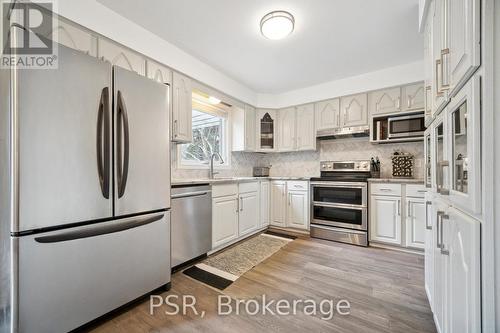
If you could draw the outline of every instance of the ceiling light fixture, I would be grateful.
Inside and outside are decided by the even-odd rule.
[[[263,17],[260,23],[260,27],[262,35],[267,38],[273,40],[278,40],[283,38],[287,36],[293,32],[294,28],[295,20],[292,14],[288,12],[284,11],[274,11],[269,13]]]
[[[215,97],[211,96],[209,96],[208,99],[209,103],[213,105],[217,105],[221,103],[221,100]]]

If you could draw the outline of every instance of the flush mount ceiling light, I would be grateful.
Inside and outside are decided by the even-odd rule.
[[[290,34],[294,29],[295,20],[292,14],[285,11],[274,11],[269,13],[263,17],[260,23],[260,27],[262,35],[267,38],[273,40],[278,40],[284,38]]]

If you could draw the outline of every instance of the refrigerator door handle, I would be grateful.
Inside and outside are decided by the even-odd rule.
[[[118,175],[117,179],[118,183],[118,198],[120,198],[124,195],[126,187],[128,175],[129,163],[129,131],[128,116],[124,100],[121,91],[118,91],[117,96],[118,101],[117,102],[117,171]],[[122,130],[123,132],[123,143],[122,140]]]
[[[38,243],[56,243],[92,237],[119,232],[126,230],[135,228],[149,224],[161,220],[166,214],[162,213],[157,215],[148,217],[147,218],[137,219],[121,223],[118,222],[114,224],[102,226],[97,226],[94,228],[90,228],[82,230],[72,231],[55,235],[35,237],[35,241]]]
[[[110,127],[109,104],[109,88],[105,87],[102,91],[99,105],[97,125],[97,138],[96,142],[97,156],[97,163],[99,179],[102,194],[104,198],[109,199],[110,163],[110,135],[109,131]]]

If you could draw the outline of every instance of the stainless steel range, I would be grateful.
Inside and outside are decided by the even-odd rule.
[[[368,213],[367,195],[368,189],[367,180],[371,177],[370,166],[370,161],[329,161],[321,162],[321,177],[311,179],[311,237],[319,238],[364,246],[368,246],[367,227]]]

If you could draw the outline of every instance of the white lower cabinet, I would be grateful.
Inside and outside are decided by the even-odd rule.
[[[386,184],[374,183],[370,185],[370,228],[369,233],[371,242],[413,249],[425,249],[426,211],[424,195],[426,191],[423,185],[409,184]]]
[[[480,222],[473,218],[452,207],[447,203],[441,200],[433,199],[431,203],[432,208],[430,217],[432,234],[427,234],[426,244],[433,244],[432,251],[426,249],[426,256],[425,260],[433,263],[432,268],[426,264],[426,288],[432,284],[430,302],[438,332],[442,333],[463,332],[468,333],[481,332],[481,283],[480,274],[481,270],[480,263]]]
[[[402,245],[401,240],[401,216],[400,211],[401,199],[397,197],[372,195],[370,202],[370,241],[376,241],[389,244]]]
[[[286,227],[286,222],[285,218],[286,216],[286,200],[285,196],[286,194],[286,181],[272,181],[271,184],[271,226]]]
[[[425,229],[425,250],[424,248],[425,256],[425,288],[432,311],[433,309],[433,304],[434,282],[433,278],[434,274],[434,258],[433,254],[435,243],[435,239],[433,236],[433,229],[435,228],[435,224],[433,218],[432,210],[433,200],[433,194],[429,191],[425,196]]]
[[[260,227],[260,220],[256,214],[259,210],[258,197],[258,192],[250,192],[250,193],[239,194],[239,236],[242,236],[254,231]]]
[[[261,220],[258,213],[260,210],[260,182],[256,181],[254,182],[246,182],[238,184],[234,183],[215,185],[212,186],[212,249],[218,249],[261,228]]]
[[[238,195],[232,195],[230,196],[226,196],[213,199],[212,210],[212,247],[215,248],[220,246],[237,238],[238,236],[238,215],[239,211],[238,206]]]
[[[268,180],[264,180],[260,182],[260,223],[261,227],[267,227],[270,223],[270,199],[271,201],[270,192],[270,183]]]
[[[271,225],[284,228],[291,228],[307,230],[309,229],[309,202],[308,181],[271,181]]]

